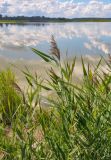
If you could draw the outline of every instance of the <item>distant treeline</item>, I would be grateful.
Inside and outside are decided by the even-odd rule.
[[[8,16],[4,16],[0,15],[0,20],[8,21],[12,21],[10,20],[15,21],[21,21],[36,22],[51,22],[49,21],[53,22],[51,21],[55,22],[58,21],[63,22],[61,21],[66,22],[100,22],[109,21],[107,22],[111,21],[111,18],[71,18],[73,19],[66,18],[56,17],[58,18],[53,18],[42,16],[29,16],[31,17],[27,16],[14,16],[12,17]]]
[[[22,21],[35,22],[41,22],[48,21],[46,22],[51,21],[58,21],[56,20],[65,21],[70,19],[62,18],[52,18],[41,16],[43,17],[39,16],[30,16],[32,17],[24,16],[12,16],[14,17],[4,16],[4,18],[1,14],[0,16],[0,20],[13,20]]]

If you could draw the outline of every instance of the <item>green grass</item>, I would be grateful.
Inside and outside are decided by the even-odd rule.
[[[15,87],[17,86],[16,81],[14,76],[10,70],[6,70],[8,71],[1,72],[0,75],[0,108],[2,119],[1,119],[3,123],[10,125],[13,118],[14,119],[15,119],[15,115],[14,115],[17,109],[17,108],[21,102],[22,100],[22,99],[19,93],[18,94]]]
[[[19,20],[21,21],[17,20],[0,20],[0,24],[21,24],[25,22],[27,21],[25,21]]]
[[[106,73],[100,70],[101,65],[101,61],[105,61],[104,59],[100,59],[97,66],[93,68],[89,65],[84,64],[84,61],[81,57],[81,63],[83,70],[82,84],[77,86],[73,82],[72,77],[74,77],[73,73],[76,63],[76,59],[75,57],[72,63],[66,62],[61,62],[60,53],[54,40],[52,42],[53,48],[52,46],[53,52],[50,56],[35,49],[32,49],[35,53],[41,57],[46,63],[50,63],[51,67],[48,73],[47,73],[50,79],[44,81],[37,75],[33,76],[28,70],[23,71],[25,77],[29,85],[27,90],[23,91],[17,84],[16,80],[13,75],[12,71],[5,71],[0,74],[0,112],[1,116],[0,131],[0,152],[3,160],[9,160],[111,160],[111,74],[110,76],[111,68],[111,62],[105,62],[107,66],[108,72]],[[53,95],[49,97],[47,96],[42,98],[47,102],[47,108],[43,107],[43,103],[41,99],[41,94],[43,90],[48,92],[52,91]],[[7,115],[2,118],[2,117],[6,111]],[[56,67],[58,72],[56,73],[54,69]],[[10,123],[5,123],[9,120]],[[14,110],[10,109],[14,107]]]
[[[43,21],[37,21],[40,22],[45,22],[43,23],[47,22],[52,23],[50,22],[54,23],[58,23],[71,22],[111,22],[111,19],[106,19],[108,18],[104,19],[106,18],[101,19],[103,18],[98,19],[100,18],[91,18],[93,19],[89,18],[82,18],[78,19],[80,18],[76,18],[74,19],[56,19],[50,20],[50,19],[46,21],[47,20]],[[27,20],[0,20],[0,24],[24,24],[22,23],[30,22],[30,19],[29,21]]]

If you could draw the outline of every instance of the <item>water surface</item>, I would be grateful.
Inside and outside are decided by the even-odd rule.
[[[12,24],[7,25],[3,24],[4,25],[0,25],[0,56],[16,59],[30,59],[32,60],[38,57],[33,54],[30,47],[34,47],[38,49],[47,53],[49,53],[50,47],[50,38],[53,34],[55,38],[61,51],[63,58],[67,52],[69,56],[91,55],[92,56],[102,55],[104,56],[110,53],[111,53],[111,24],[110,22],[104,23],[97,23],[91,22],[93,23],[40,23],[24,25],[10,25]]]

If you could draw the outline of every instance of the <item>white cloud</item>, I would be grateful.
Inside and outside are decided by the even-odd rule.
[[[91,16],[96,17],[107,17],[111,16],[111,3],[105,3],[101,0],[91,0],[88,2],[87,3],[83,2],[76,2],[76,3],[72,0],[66,0],[65,2],[61,2],[58,0],[1,0],[0,3],[0,13],[11,15],[42,15],[49,16],[54,17],[52,16],[67,17],[87,17]]]

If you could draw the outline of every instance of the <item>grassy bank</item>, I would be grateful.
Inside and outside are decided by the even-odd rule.
[[[89,18],[76,18],[74,19],[55,19],[49,20],[51,19],[48,20],[44,20],[46,19],[42,20],[35,21],[25,20],[0,20],[0,24],[21,24],[25,23],[23,24],[28,23],[32,23],[30,22],[35,23],[33,22],[38,23],[36,22],[41,23],[39,22],[44,23],[57,23],[72,22],[111,22],[111,19],[109,18],[110,19],[106,18],[108,19],[102,18],[104,19],[100,18],[101,19],[97,18],[91,18],[93,19]]]
[[[19,20],[21,21],[17,20],[0,20],[0,24],[21,24],[27,22],[25,21]]]
[[[90,64],[85,65],[83,60],[81,57],[81,63],[83,75],[81,84],[76,85],[73,83],[74,71],[76,64],[76,58],[74,58],[72,62],[61,62],[61,54],[54,39],[52,36],[51,45],[51,54],[50,56],[35,49],[32,49],[35,54],[39,55],[43,60],[51,66],[47,73],[48,79],[42,80],[36,73],[34,77],[27,68],[23,73],[28,83],[28,87],[26,91],[23,91],[16,81],[16,78],[10,70],[0,72],[0,140],[0,153],[1,159],[8,160],[78,160],[107,160],[111,159],[111,73],[111,58],[107,61],[101,58],[97,65],[92,67]],[[102,60],[107,66],[107,70],[103,71],[101,67]],[[41,92],[46,91],[48,96],[41,97]]]

